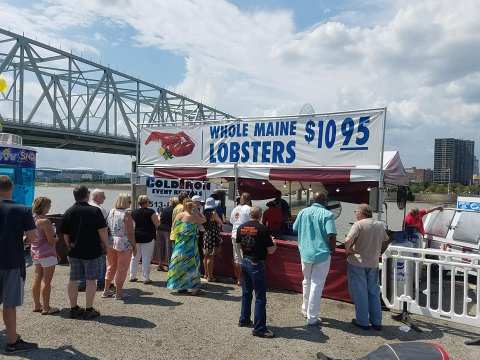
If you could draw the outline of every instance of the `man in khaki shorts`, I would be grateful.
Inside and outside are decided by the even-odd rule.
[[[24,289],[24,285],[26,274],[24,255],[24,249],[23,236],[26,235],[28,242],[33,242],[35,239],[35,223],[30,209],[22,205],[16,204],[12,201],[13,185],[10,179],[6,176],[0,176],[0,303],[3,307],[3,315],[6,331],[6,342],[5,353],[10,354],[32,350],[38,348],[37,344],[23,341],[16,331],[16,307],[23,305]]]

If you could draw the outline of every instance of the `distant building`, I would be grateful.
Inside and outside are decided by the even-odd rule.
[[[474,165],[474,141],[449,138],[444,138],[442,139],[435,139],[434,164],[434,182],[442,184],[453,183],[459,183],[465,185],[471,184],[473,175]]]
[[[74,168],[64,169],[42,168],[38,168],[36,171],[36,177],[37,181],[66,181],[70,182],[89,181],[95,181],[104,179],[105,174],[103,171],[94,169],[86,168]]]
[[[431,183],[433,180],[433,171],[430,169],[424,169],[413,167],[405,169],[410,182],[411,183]]]
[[[480,185],[480,175],[474,175],[473,178],[472,185]]]
[[[474,167],[473,174],[476,175],[480,175],[479,163],[479,159],[475,156],[474,157]]]
[[[62,170],[58,169],[48,168],[37,168],[36,171],[36,180],[39,181],[43,182],[54,181],[58,181],[62,180]]]

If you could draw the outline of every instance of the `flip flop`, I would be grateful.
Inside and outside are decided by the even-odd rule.
[[[60,311],[60,309],[53,307],[52,307],[47,311],[42,311],[41,314],[44,315],[51,315],[58,314]]]

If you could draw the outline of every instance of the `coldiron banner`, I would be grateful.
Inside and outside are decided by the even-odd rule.
[[[219,167],[235,164],[239,167],[263,166],[268,167],[295,167],[299,168],[320,167],[346,167],[372,169],[379,169],[381,165],[385,109],[334,114],[248,120],[238,120],[227,123],[211,123],[194,126],[180,126],[146,127],[141,130],[140,161],[141,165],[168,166],[190,166]]]
[[[157,212],[167,205],[171,197],[175,196],[177,197],[182,192],[187,192],[190,197],[197,195],[201,197],[204,201],[216,190],[221,188],[220,185],[208,182],[191,180],[159,178],[151,177],[146,177],[144,181],[145,185],[146,185],[147,195],[150,201],[149,207],[154,208]]]

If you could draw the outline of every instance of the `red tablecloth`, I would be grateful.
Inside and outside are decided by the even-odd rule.
[[[267,283],[270,288],[302,292],[302,282],[303,278],[299,253],[296,241],[276,240],[277,248],[276,252],[272,255],[267,256],[266,269]],[[332,256],[330,268],[323,293],[323,297],[344,301],[352,302],[348,292],[347,279],[347,264],[345,254],[345,250],[341,248],[337,248],[336,253]],[[231,238],[229,233],[222,233],[223,242],[221,254],[215,258],[215,274],[222,276],[233,277],[233,268],[232,247]]]

